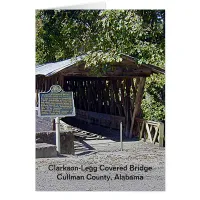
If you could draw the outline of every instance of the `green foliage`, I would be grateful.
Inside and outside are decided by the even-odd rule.
[[[148,120],[161,121],[165,120],[165,77],[162,75],[151,75],[146,81],[144,96],[145,97],[142,102],[143,119],[144,118]]]
[[[67,10],[38,10],[36,13],[36,62],[39,64],[61,60],[82,55],[86,55],[84,59],[86,63],[86,68],[90,67],[91,71],[97,76],[103,75],[110,67],[109,63],[121,61],[121,53],[127,54],[136,58],[138,63],[153,64],[164,68],[165,56],[165,11],[161,10]],[[147,83],[145,87],[145,98],[142,103],[143,113],[143,118],[154,120],[164,120],[164,102],[163,98],[160,98],[160,94],[163,90],[165,80],[163,75],[156,76],[158,75],[147,78]]]
[[[36,12],[36,59],[37,63],[56,61],[65,59],[74,56],[85,54],[87,55],[88,59],[86,58],[87,66],[96,67],[96,62],[100,65],[104,64],[106,60],[110,61],[115,61],[119,60],[120,53],[131,55],[137,58],[139,64],[144,63],[155,63],[156,61],[164,59],[164,20],[163,15],[164,11],[146,10],[147,11],[127,10],[87,10],[83,11],[75,10],[68,11],[62,10],[41,10]],[[97,58],[93,55],[97,52],[102,51],[101,55]]]

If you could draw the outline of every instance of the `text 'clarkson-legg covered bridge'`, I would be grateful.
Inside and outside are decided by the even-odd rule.
[[[123,54],[122,57],[122,61],[111,64],[114,68],[101,77],[96,77],[90,74],[90,69],[84,69],[84,62],[81,62],[81,57],[74,59],[68,59],[63,61],[45,64],[36,66],[36,95],[39,92],[47,92],[52,85],[60,85],[64,91],[73,91],[76,111],[76,115],[75,118],[84,122],[114,129],[118,129],[121,121],[123,124],[123,133],[128,137],[137,136],[138,133],[135,130],[135,119],[140,116],[141,110],[141,103],[144,91],[144,87],[146,78],[147,77],[154,73],[165,73],[164,69],[151,65],[143,64],[137,65],[134,58]]]

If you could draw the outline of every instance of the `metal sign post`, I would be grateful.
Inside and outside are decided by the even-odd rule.
[[[59,117],[57,117],[55,118],[56,130],[56,145],[58,153],[60,153],[60,121]]]
[[[121,151],[123,151],[123,144],[122,131],[122,122],[120,122],[120,139],[121,147]]]
[[[56,144],[58,153],[62,152],[61,151],[60,138],[60,121],[59,117],[66,117],[75,116],[75,109],[73,96],[73,92],[67,92],[63,91],[60,85],[52,85],[49,91],[47,92],[41,92],[38,94],[39,102],[38,116],[41,117],[51,117],[55,118],[56,138]]]

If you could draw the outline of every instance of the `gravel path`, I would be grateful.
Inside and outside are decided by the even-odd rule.
[[[58,158],[45,158],[36,159],[36,190],[49,191],[122,191],[161,191],[165,190],[165,168],[164,149],[141,141],[142,142],[124,143],[125,150],[123,152],[115,150],[119,148],[119,143],[115,142],[108,144],[96,144],[96,149],[89,154],[80,156],[69,156]],[[61,166],[69,166],[73,167],[76,166],[80,168],[76,171],[51,171],[47,169],[50,165]],[[115,179],[116,174],[126,175],[143,176],[143,180],[121,180]],[[102,171],[99,169],[101,165],[112,167],[127,166],[127,171]],[[152,170],[147,172],[141,171],[130,171],[129,169],[130,165],[152,167]],[[87,180],[88,173],[96,177],[107,175],[113,179],[111,180]],[[62,178],[67,174],[74,176],[83,176],[85,180],[57,180]],[[97,172],[81,171],[81,166],[86,167],[97,167]]]
[[[64,155],[63,157],[51,158],[42,158],[36,159],[36,190],[39,191],[165,191],[165,148],[161,148],[155,145],[141,141],[127,141],[123,143],[124,151],[120,151],[120,143],[111,139],[107,139],[105,140],[95,140],[83,141],[83,143],[87,143],[87,151],[83,151],[81,154],[77,153],[74,156],[70,155]],[[51,121],[47,118],[40,118],[36,117],[36,131],[50,131],[50,125]],[[134,171],[131,170],[133,166],[139,167],[149,167],[149,171],[145,172],[143,169]],[[112,171],[117,168],[108,168],[111,167],[120,167],[124,167],[116,171]],[[101,177],[101,180],[88,180],[91,179],[96,179]],[[127,180],[119,180],[120,176]],[[86,172],[81,170],[86,168]],[[108,171],[104,170],[107,166]],[[71,180],[75,178],[80,180]],[[64,165],[64,170],[61,170]]]

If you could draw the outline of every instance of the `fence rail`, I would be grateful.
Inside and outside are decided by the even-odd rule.
[[[165,137],[164,130],[164,123],[160,122],[150,121],[138,118],[136,118],[137,131],[140,141],[143,137],[144,141],[151,141],[149,142],[156,144],[154,143],[159,142],[159,146],[162,147],[164,146]]]

